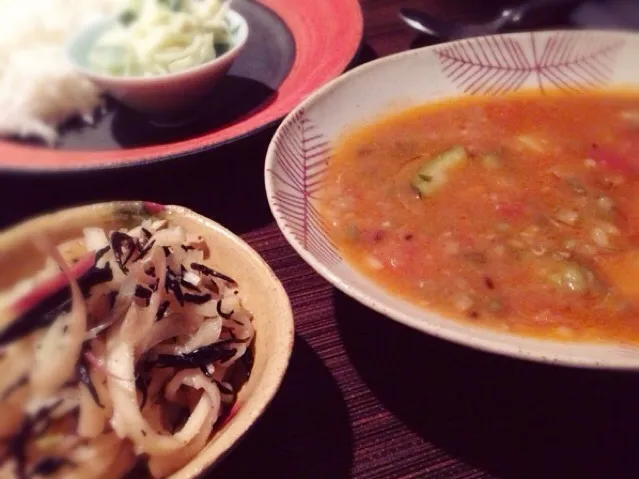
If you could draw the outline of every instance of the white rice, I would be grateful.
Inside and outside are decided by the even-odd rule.
[[[0,0],[0,135],[11,135],[36,137],[53,144],[58,136],[57,126],[77,115],[88,121],[92,120],[94,112],[101,103],[101,91],[88,80],[75,72],[65,56],[64,47],[67,41],[84,25],[98,16],[115,12],[120,4],[119,0]]]

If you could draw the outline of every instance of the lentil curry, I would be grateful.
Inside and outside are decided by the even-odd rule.
[[[639,201],[634,201],[639,188],[639,91],[603,91],[579,95],[545,94],[526,92],[500,97],[463,97],[418,107],[365,126],[343,137],[336,148],[324,180],[321,210],[333,240],[350,264],[388,289],[417,304],[463,320],[524,334],[565,339],[639,341]]]

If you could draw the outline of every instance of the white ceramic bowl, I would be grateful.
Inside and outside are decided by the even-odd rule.
[[[305,261],[340,290],[373,309],[417,330],[475,348],[516,357],[558,364],[608,368],[639,368],[639,349],[615,344],[571,343],[525,337],[475,326],[418,307],[388,292],[349,265],[328,238],[319,219],[315,201],[322,186],[321,177],[330,161],[332,146],[341,134],[384,115],[435,100],[462,95],[501,95],[524,88],[548,89],[557,87],[574,93],[591,87],[639,86],[639,34],[605,31],[552,31],[474,38],[410,51],[384,58],[359,67],[321,88],[289,114],[277,131],[268,150],[265,168],[266,191],[271,209],[284,235]]]
[[[33,243],[33,237],[45,234],[53,242],[59,244],[82,236],[83,227],[93,226],[109,229],[137,223],[143,218],[150,216],[167,219],[173,224],[180,225],[187,231],[196,232],[204,237],[209,247],[215,254],[210,257],[211,266],[232,275],[242,290],[244,304],[254,317],[253,323],[256,331],[254,351],[254,362],[249,380],[240,389],[232,417],[214,434],[205,448],[190,462],[170,477],[174,479],[188,479],[196,477],[223,458],[237,443],[260,416],[276,394],[288,365],[293,346],[294,330],[292,310],[286,292],[278,279],[259,254],[240,238],[217,223],[183,207],[175,206],[161,206],[139,202],[114,202],[77,207],[34,218],[0,233],[0,269],[4,272],[0,277],[0,291],[6,291],[22,279],[31,277],[43,267],[45,258]]]
[[[237,12],[230,10],[227,15],[233,33],[230,49],[218,57],[206,63],[177,73],[148,77],[130,77],[98,74],[89,68],[87,59],[91,48],[100,36],[117,21],[115,17],[104,18],[92,23],[76,35],[71,41],[67,49],[68,56],[75,67],[111,96],[127,106],[159,121],[164,118],[168,121],[174,118],[179,119],[205,95],[210,92],[215,85],[228,71],[244,47],[249,36],[249,28],[245,19]]]

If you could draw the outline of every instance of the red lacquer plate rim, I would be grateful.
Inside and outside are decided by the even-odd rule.
[[[0,141],[0,169],[27,172],[59,172],[63,171],[108,169],[143,164],[172,159],[214,148],[251,135],[279,121],[310,94],[318,88],[342,73],[357,54],[363,33],[363,18],[358,0],[328,0],[305,2],[297,0],[259,0],[262,4],[277,14],[290,30],[295,42],[295,59],[288,75],[270,102],[232,124],[194,138],[165,144],[118,150],[85,151],[35,147],[16,142]]]

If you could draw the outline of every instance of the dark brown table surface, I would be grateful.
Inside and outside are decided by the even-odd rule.
[[[252,138],[197,157],[131,170],[51,176],[0,175],[0,227],[26,216],[67,205],[119,198],[137,198],[185,205],[215,219],[239,233],[262,254],[282,280],[290,296],[295,312],[297,333],[293,356],[283,386],[268,411],[236,449],[209,477],[234,478],[278,477],[283,478],[463,478],[496,477],[529,478],[634,478],[639,476],[639,375],[573,370],[522,362],[478,352],[418,334],[371,311],[335,290],[298,257],[282,236],[267,208],[263,183],[263,162],[272,128]],[[409,48],[414,37],[396,18],[398,6],[419,6],[444,17],[466,19],[489,17],[502,2],[462,0],[362,0],[367,31],[359,63]]]

